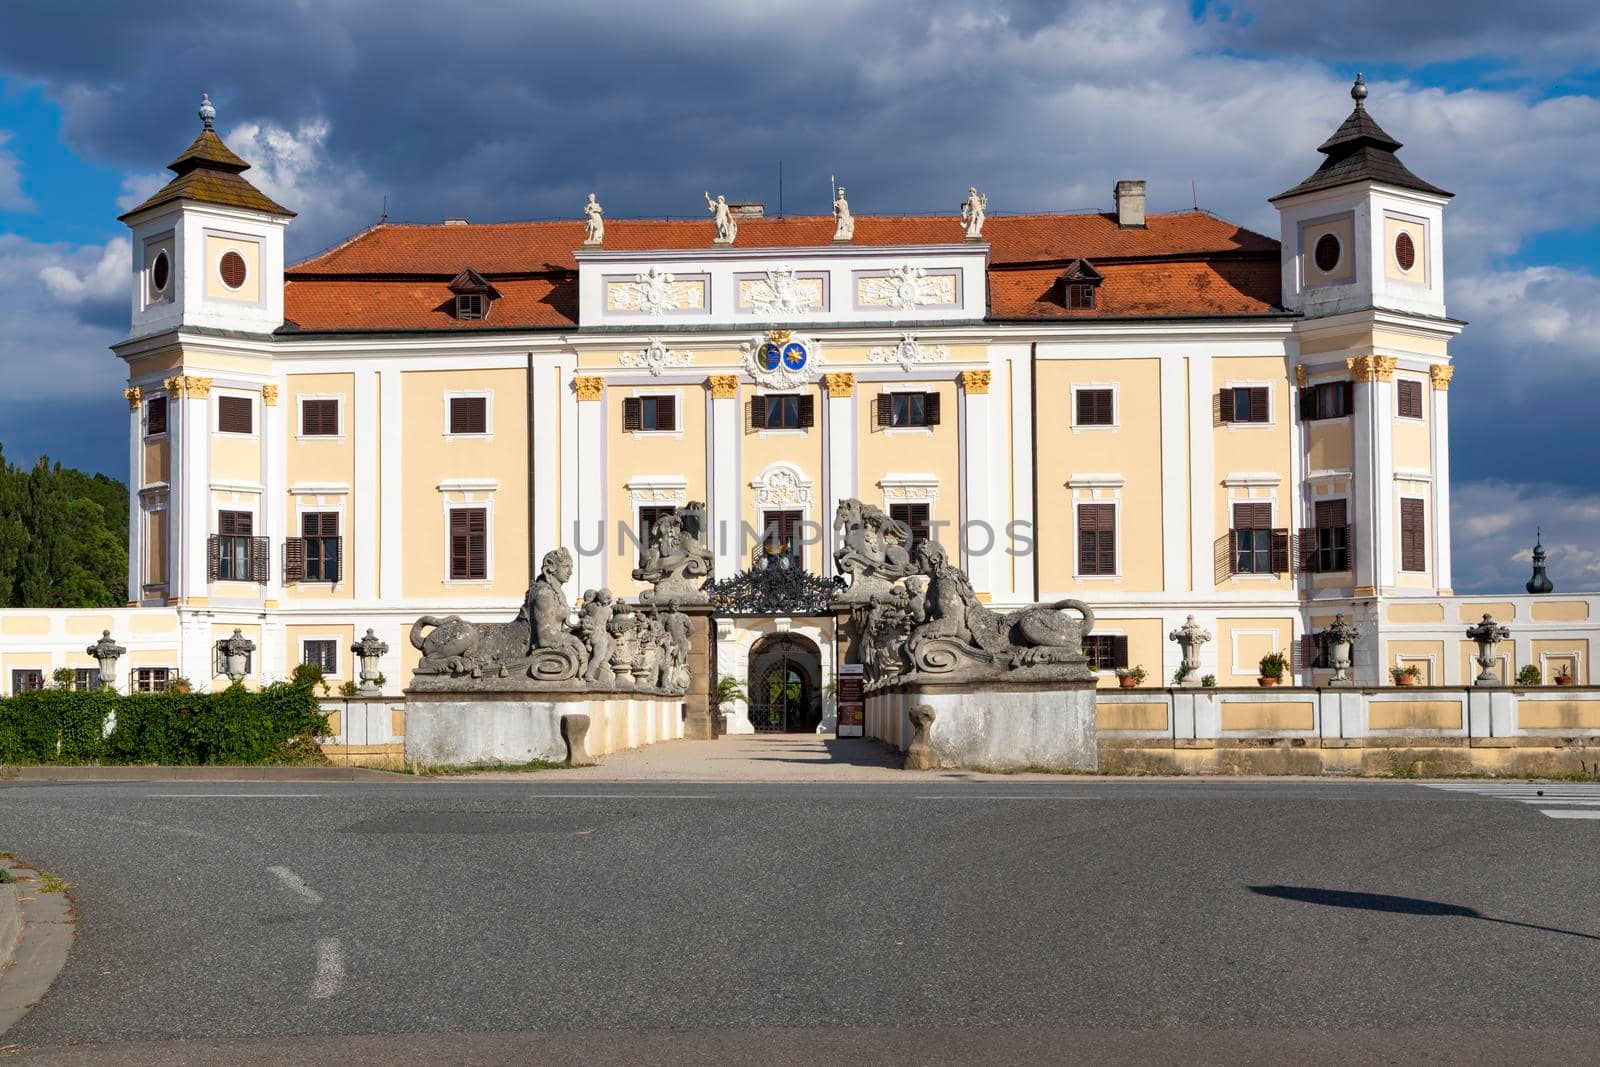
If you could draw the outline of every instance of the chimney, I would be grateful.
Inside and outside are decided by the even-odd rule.
[[[1145,228],[1145,215],[1146,181],[1142,179],[1125,179],[1116,181],[1114,191],[1118,226],[1125,228]]]
[[[764,205],[760,202],[747,202],[733,203],[729,202],[730,214],[736,219],[764,218]]]

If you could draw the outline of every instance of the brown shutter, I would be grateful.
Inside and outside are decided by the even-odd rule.
[[[766,428],[766,401],[764,396],[753,396],[747,402],[747,424],[752,431]]]
[[[1343,409],[1345,415],[1354,415],[1353,387],[1354,382],[1347,380],[1340,384],[1343,394]]]
[[[887,427],[892,425],[893,413],[892,396],[885,392],[877,395],[874,399],[874,412],[876,425],[880,427]]]
[[[216,535],[210,535],[207,541],[207,581],[216,582],[219,576],[220,560],[220,537]]]
[[[1316,663],[1319,657],[1320,643],[1318,635],[1313,633],[1301,634],[1292,646],[1292,653],[1291,669],[1296,672],[1310,670]]]
[[[486,397],[452,397],[450,403],[450,434],[483,434],[487,432]]]
[[[924,407],[925,425],[930,426],[940,425],[940,394],[936,392],[930,392],[925,395]]]
[[[1250,409],[1246,421],[1257,422],[1264,422],[1269,421],[1269,404],[1270,392],[1267,387],[1253,387],[1248,390]]]
[[[1302,528],[1297,532],[1294,554],[1297,568],[1300,573],[1312,573],[1315,569],[1315,557],[1317,546],[1317,536],[1315,528]]]
[[[266,585],[269,579],[270,559],[270,543],[268,537],[252,537],[250,541],[250,559],[251,581],[257,584]]]
[[[338,401],[333,399],[306,399],[301,401],[301,411],[302,433],[307,436],[337,436],[339,432],[338,419]]]
[[[1309,385],[1300,389],[1298,396],[1298,406],[1299,416],[1302,421],[1309,421],[1316,418],[1316,397],[1319,386]]]
[[[1110,504],[1083,504],[1078,506],[1080,574],[1115,574],[1115,506]]]
[[[1334,500],[1317,501],[1315,509],[1316,523],[1317,528],[1333,528],[1347,525],[1347,503],[1343,498]]]
[[[1227,388],[1223,388],[1218,395],[1219,403],[1219,421],[1224,424],[1236,422],[1234,398],[1234,390]]]
[[[1113,669],[1127,669],[1129,665],[1129,658],[1128,637],[1124,635],[1111,635],[1111,665]]]
[[[807,393],[798,397],[798,423],[801,428],[811,428],[814,424],[814,395]]]
[[[154,435],[167,432],[167,397],[154,397],[148,402],[146,435]]]
[[[342,537],[334,537],[334,555],[332,573],[330,580],[336,583],[342,579],[343,562],[342,543]]]
[[[1216,539],[1214,543],[1213,577],[1216,584],[1224,582],[1233,574],[1236,557],[1234,532],[1231,528],[1227,533]]]
[[[642,399],[637,397],[628,397],[623,400],[623,430],[628,431],[639,431],[642,427]]]
[[[657,430],[666,431],[676,431],[676,418],[675,397],[669,396],[661,396],[656,398]]]
[[[487,578],[487,530],[485,509],[473,509],[468,512],[469,518],[467,538],[470,576],[477,579]]]
[[[1424,502],[1421,498],[1402,498],[1400,502],[1401,534],[1401,570],[1417,572],[1426,570]]]
[[[304,580],[305,572],[305,540],[301,538],[286,538],[284,542],[284,552],[283,575],[285,583],[292,583]]]
[[[1081,389],[1076,391],[1076,424],[1081,425],[1110,425],[1114,422],[1112,391],[1100,389]]]
[[[1423,418],[1422,393],[1421,382],[1414,380],[1402,380],[1398,382],[1399,390],[1400,414],[1407,417],[1418,418]]]
[[[1289,535],[1287,529],[1272,529],[1270,536],[1270,563],[1272,571],[1276,574],[1284,574],[1289,572]]]
[[[253,432],[253,401],[247,397],[221,396],[218,401],[218,427],[220,432],[244,434]]]

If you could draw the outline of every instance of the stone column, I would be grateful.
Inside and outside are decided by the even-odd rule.
[[[207,540],[210,529],[210,497],[209,474],[210,442],[209,397],[212,379],[207,377],[185,376],[180,379],[183,415],[181,484],[174,480],[169,500],[183,499],[180,539],[183,595],[186,603],[202,605],[208,603],[209,589],[207,578]],[[173,404],[169,398],[169,419]]]
[[[269,552],[273,554],[268,570],[268,584],[263,592],[267,607],[276,606],[282,595],[283,585],[282,562],[282,548],[288,529],[284,408],[278,404],[280,386],[270,383],[263,385],[260,440],[263,491],[259,524],[269,540]],[[353,529],[346,532],[348,546],[366,543],[355,538]]]
[[[1453,591],[1450,509],[1450,486],[1448,388],[1454,371],[1452,366],[1436,365],[1430,368],[1433,406],[1432,414],[1433,500],[1430,519],[1434,549],[1432,562],[1436,588],[1441,595],[1450,595]]]
[[[832,526],[833,509],[838,499],[857,496],[857,423],[855,407],[855,374],[846,372],[825,373],[827,446],[826,492],[817,519],[823,529],[821,574],[828,575],[836,573],[832,556],[834,532]]]
[[[134,386],[124,389],[123,394],[128,403],[130,415],[129,443],[128,520],[127,541],[128,545],[127,598],[129,606],[136,606],[142,599],[141,567],[145,554],[142,542],[142,526],[143,504],[140,490],[144,483],[142,472],[142,419],[143,399],[141,387]]]
[[[709,375],[711,415],[708,437],[708,449],[711,454],[711,478],[706,539],[714,554],[714,574],[717,579],[726,579],[745,566],[740,537],[742,512],[740,504],[739,467],[740,454],[739,379],[735,374]]]
[[[1394,583],[1395,553],[1392,430],[1393,357],[1363,356],[1346,360],[1352,376],[1355,412],[1353,420],[1354,440],[1350,518],[1356,597],[1369,597]]]
[[[986,529],[978,523],[989,522],[991,489],[987,475],[988,451],[995,446],[990,434],[989,399],[991,371],[984,369],[960,371],[960,422],[959,427],[960,499],[956,530],[961,563],[977,594],[992,597],[995,587],[993,567],[997,552],[1002,551],[1003,530]],[[969,521],[975,526],[963,537],[963,530]]]
[[[689,687],[683,698],[685,713],[685,738],[692,740],[715,740],[716,734],[710,698],[710,692],[717,675],[715,627],[710,607],[702,605],[678,607],[690,620],[690,646],[688,662],[690,678]]]
[[[578,402],[577,514],[571,529],[563,532],[571,535],[570,546],[575,558],[575,584],[579,590],[605,587],[609,552],[605,551],[606,441],[605,380],[598,376],[579,376],[572,380]],[[600,553],[594,553],[597,542],[602,546]]]

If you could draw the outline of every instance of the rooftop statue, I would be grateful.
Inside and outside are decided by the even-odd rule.
[[[585,245],[599,245],[603,243],[604,233],[603,207],[597,202],[596,193],[590,192],[583,210],[586,220],[586,230]]]
[[[836,228],[833,240],[838,241],[848,241],[853,238],[854,222],[845,194],[845,188],[841,185],[837,189],[835,198],[833,202],[833,214],[836,221]]]
[[[839,572],[850,577],[850,586],[835,599],[843,603],[866,603],[875,595],[887,593],[895,582],[918,572],[910,553],[911,531],[905,523],[891,518],[878,508],[854,498],[839,501],[833,525],[840,536],[833,558]]]
[[[657,518],[647,533],[647,541],[641,552],[638,566],[631,574],[636,581],[652,583],[652,588],[641,594],[641,602],[654,605],[705,603],[709,597],[700,587],[703,579],[710,574],[713,554],[700,537],[698,529],[687,528],[680,514],[666,513]]]
[[[961,221],[966,239],[976,240],[981,238],[981,232],[986,218],[987,196],[979,193],[975,187],[970,187],[967,197],[961,206]]]
[[[737,224],[723,194],[719,194],[714,201],[707,190],[704,194],[708,209],[712,215],[716,231],[716,242],[730,244],[735,241],[737,230]]]

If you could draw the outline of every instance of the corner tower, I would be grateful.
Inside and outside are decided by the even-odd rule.
[[[191,145],[168,166],[176,176],[143,203],[119,218],[132,230],[132,308],[130,337],[142,337],[181,327],[205,327],[251,333],[270,333],[283,324],[284,230],[294,213],[279,205],[241,176],[251,166],[228,148],[214,130],[216,110],[204,94],[199,113],[203,129]]]

